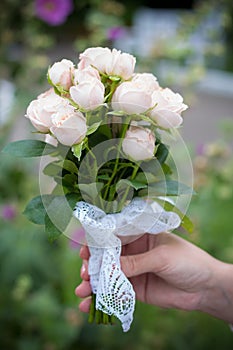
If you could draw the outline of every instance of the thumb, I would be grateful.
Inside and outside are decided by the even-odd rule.
[[[153,251],[153,250],[147,252],[135,255],[121,256],[121,266],[122,270],[125,274],[127,277],[131,277],[139,275],[144,273],[151,272],[155,272],[157,266],[158,259],[155,259],[155,255]]]

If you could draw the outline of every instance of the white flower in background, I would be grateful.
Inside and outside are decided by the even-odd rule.
[[[150,129],[131,125],[128,130],[127,129],[126,135],[122,143],[122,148],[125,154],[129,156],[131,158],[137,161],[148,160],[152,158],[153,158],[154,154],[155,146],[155,138],[154,134]]]
[[[100,76],[98,70],[92,67],[93,66],[89,66],[83,69],[75,69],[74,72],[74,84],[77,84],[86,80],[89,80],[93,78],[100,80]]]
[[[162,89],[155,91],[152,95],[152,99],[154,107],[150,112],[150,116],[160,127],[165,128],[170,128],[179,127],[182,123],[183,120],[180,114],[189,107],[183,103],[183,99],[181,95],[177,93],[175,93],[168,88],[164,88],[166,89]]]
[[[75,103],[77,103],[79,107],[85,110],[92,110],[104,103],[104,96],[105,90],[104,86],[101,82],[101,81],[95,78],[93,78],[89,80],[85,80],[81,82],[76,86],[72,86],[70,89],[70,93],[71,97]]]
[[[132,80],[134,82],[139,86],[146,91],[151,94],[156,90],[158,90],[160,87],[156,77],[153,74],[149,73],[136,73],[138,74],[134,74]]]
[[[113,95],[112,100],[112,109],[117,110],[123,111],[128,114],[138,114],[146,112],[152,105],[152,101],[151,94],[145,90],[143,86],[134,81],[130,81],[128,82],[124,82],[118,86]]]
[[[52,125],[50,129],[52,133],[60,143],[69,146],[80,143],[85,137],[87,130],[86,120],[82,113],[78,111],[70,105],[62,108],[59,108],[57,112],[53,114],[52,119]]]
[[[114,49],[112,51],[108,48],[95,47],[97,48],[89,48],[84,51],[80,56],[80,61],[77,67],[81,70],[89,66],[93,66],[99,70],[99,72],[104,73],[108,75],[118,76],[123,79],[127,80],[131,78],[133,74],[136,61],[135,57],[129,54],[125,53],[121,53],[121,51]]]
[[[27,109],[25,116],[30,119],[33,126],[39,131],[45,133],[49,132],[49,130],[52,125],[52,121],[51,117],[60,107],[65,106],[69,104],[68,100],[62,98],[55,93],[53,87],[44,93],[40,94],[36,100],[31,101]]]
[[[74,65],[72,61],[66,59],[62,59],[60,62],[56,62],[49,68],[48,73],[49,78],[54,86],[61,86],[64,90],[68,91],[69,89],[73,84]]]

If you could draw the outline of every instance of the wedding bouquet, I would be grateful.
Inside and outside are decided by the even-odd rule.
[[[30,103],[25,114],[39,134],[45,134],[45,141],[37,140],[23,140],[14,142],[4,147],[4,151],[22,157],[49,156],[49,161],[43,169],[44,174],[53,178],[54,184],[49,193],[42,194],[32,199],[25,209],[25,215],[35,224],[44,224],[50,239],[54,239],[66,230],[72,220],[79,220],[86,232],[86,240],[90,250],[89,273],[93,296],[89,319],[104,323],[111,323],[111,317],[115,316],[120,319],[124,331],[129,330],[133,317],[135,296],[132,286],[120,268],[121,238],[129,241],[147,232],[153,234],[183,226],[187,230],[191,230],[191,223],[176,203],[176,199],[192,193],[191,188],[177,180],[179,171],[167,161],[172,153],[172,147],[166,144],[165,139],[174,139],[174,132],[182,123],[181,113],[187,109],[180,94],[174,92],[168,88],[161,88],[154,74],[134,72],[136,60],[132,55],[113,49],[97,47],[88,49],[81,53],[77,68],[71,60],[63,59],[48,68],[48,82],[52,87]]]

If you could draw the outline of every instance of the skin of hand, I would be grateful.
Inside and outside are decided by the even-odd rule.
[[[171,233],[160,233],[162,234],[152,235],[146,234],[131,243],[122,246],[121,267],[123,271],[133,285],[138,300],[164,308],[175,308],[185,310],[198,310],[208,313],[229,323],[233,323],[233,265],[222,262],[216,259],[198,247],[184,239]],[[83,246],[80,251],[80,256],[83,260],[83,265],[81,269],[81,277],[83,281],[75,290],[76,295],[82,298],[87,298],[80,303],[79,307],[82,312],[89,312],[90,302],[91,288],[89,280],[88,269],[89,250],[87,246]]]

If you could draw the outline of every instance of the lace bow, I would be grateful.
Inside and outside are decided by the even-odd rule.
[[[86,232],[86,237],[90,252],[89,271],[91,287],[94,294],[96,294],[96,309],[115,316],[121,321],[122,325],[123,331],[128,331],[132,322],[135,303],[135,293],[131,284],[120,268],[121,240],[116,236],[132,236],[144,234],[145,232],[153,234],[174,229],[180,225],[180,217],[175,213],[166,211],[158,204],[154,202],[150,203],[140,198],[136,198],[119,213],[113,214],[107,214],[103,211],[95,206],[82,201],[78,202],[74,210],[74,216],[80,221]]]

